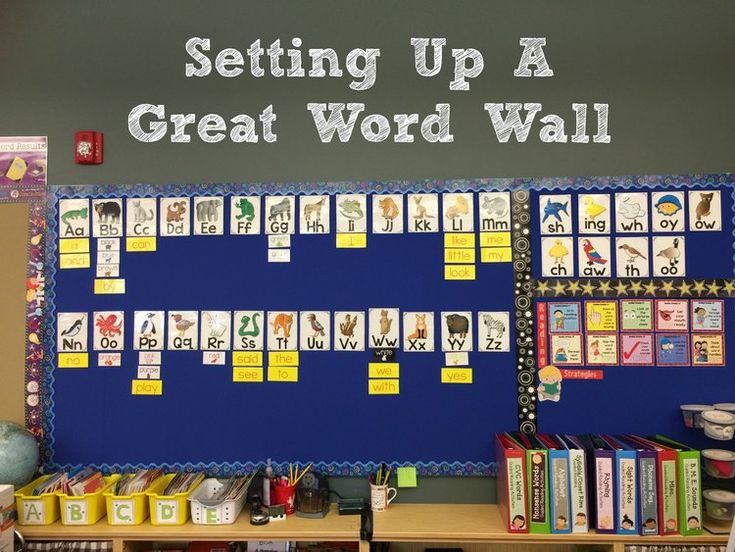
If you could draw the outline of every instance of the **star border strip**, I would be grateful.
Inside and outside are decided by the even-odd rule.
[[[731,279],[582,279],[561,279],[534,279],[534,297],[542,297],[685,297],[703,297],[726,298],[735,297],[735,280]]]

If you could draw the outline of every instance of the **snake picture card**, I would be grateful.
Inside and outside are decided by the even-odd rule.
[[[170,350],[198,350],[199,324],[199,315],[198,311],[177,311],[169,311],[167,319],[168,337],[167,348]]]
[[[160,199],[159,206],[159,232],[161,237],[176,237],[189,236],[191,232],[191,219],[190,198],[186,197],[168,197]]]
[[[606,194],[579,194],[577,200],[578,224],[578,234],[609,234],[611,230],[610,195]]]
[[[688,195],[689,203],[689,230],[697,232],[704,231],[720,231],[722,227],[721,199],[719,190],[690,190]]]
[[[88,313],[72,312],[61,312],[57,314],[57,336],[56,343],[58,352],[88,352]]]
[[[510,317],[509,312],[499,312],[477,312],[478,343],[477,348],[479,352],[510,352]]]
[[[654,236],[652,240],[653,277],[682,277],[686,276],[686,241],[684,236]]]
[[[471,312],[464,311],[460,312],[441,312],[441,343],[443,352],[469,352],[473,350],[473,316]]]
[[[376,194],[371,197],[372,205],[372,232],[376,234],[400,234],[404,232],[404,203],[402,194]]]
[[[545,237],[541,239],[542,271],[542,275],[546,277],[554,277],[569,278],[575,275],[574,264],[574,241],[572,237],[559,236],[557,237]]]
[[[331,348],[331,315],[329,311],[300,311],[300,347],[302,351],[329,351]]]
[[[82,198],[75,199],[59,199],[59,238],[84,237],[90,237],[90,221],[91,217],[90,200]]]
[[[618,278],[647,278],[649,275],[650,255],[649,244],[649,238],[636,236],[615,237],[615,246],[616,274]]]
[[[166,324],[165,311],[152,311],[144,310],[142,311],[134,311],[133,324],[133,346],[134,350],[143,351],[161,351],[164,347],[164,340]],[[148,360],[142,364],[151,364],[150,360]]]
[[[261,223],[262,219],[261,210],[261,196],[241,196],[235,195],[230,198],[230,234],[235,235],[257,235],[261,233]]]
[[[296,213],[294,196],[265,196],[265,208],[264,221],[266,234],[293,234],[295,231]]]
[[[125,206],[126,227],[125,232],[126,236],[131,237],[155,237],[157,234],[157,203],[155,198],[130,197],[126,199]]]
[[[201,196],[193,197],[194,201],[194,235],[223,235],[224,231],[224,199],[221,197]]]
[[[252,310],[241,310],[233,312],[233,328],[234,350],[239,351],[246,351],[250,350],[261,351],[264,349],[264,333],[267,329],[265,324],[266,320],[264,311]]]
[[[122,199],[92,199],[92,233],[93,237],[119,237],[123,235],[123,219],[122,215],[123,211],[123,203]]]
[[[403,350],[406,352],[433,352],[435,347],[434,340],[434,334],[435,330],[434,321],[434,313],[423,311],[421,312],[403,312]]]
[[[647,233],[649,229],[648,216],[649,205],[648,194],[643,192],[623,192],[615,194],[615,209],[616,231],[619,233]]]
[[[124,348],[124,315],[123,311],[99,311],[93,313],[93,349],[96,351],[122,351]]]
[[[572,234],[573,230],[572,217],[572,200],[570,194],[547,195],[541,194],[538,199],[539,203],[539,211],[541,235],[565,235]]]
[[[335,311],[333,316],[334,320],[334,351],[365,351],[365,346],[366,320],[365,313],[361,311]]]
[[[338,233],[363,233],[367,232],[367,196],[364,194],[339,194],[335,196],[336,222],[336,229]]]
[[[685,193],[682,191],[659,191],[651,193],[651,213],[652,231],[655,233],[670,233],[683,231],[685,224]]]
[[[480,231],[487,232],[509,232],[511,229],[511,223],[510,219],[511,211],[511,201],[509,192],[480,192],[478,195],[479,227]]]
[[[368,315],[368,348],[394,348],[398,347],[400,335],[400,312],[398,308],[370,308]]]
[[[610,245],[610,238],[606,236],[586,236],[577,238],[578,266],[578,276],[592,278],[610,278],[612,269]]]
[[[223,351],[230,350],[231,346],[231,313],[228,311],[208,311],[201,311],[200,336],[201,349],[204,351]]]
[[[469,193],[461,193],[450,192],[442,194],[443,232],[474,232],[474,200],[475,194]]]
[[[299,196],[299,232],[302,234],[330,234],[330,196],[326,195],[319,195],[317,196]]]
[[[422,194],[407,194],[406,201],[408,205],[407,222],[408,232],[423,233],[439,232],[439,217],[440,219],[438,194],[434,193],[424,193]]]
[[[267,316],[268,324],[266,329],[267,333],[267,348],[271,351],[298,351],[299,339],[298,328],[299,324],[297,311],[268,311]]]

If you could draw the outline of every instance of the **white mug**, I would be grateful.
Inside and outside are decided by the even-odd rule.
[[[384,511],[387,507],[395,498],[397,494],[397,488],[389,488],[388,485],[378,485],[370,484],[371,509],[374,512]],[[388,496],[392,493],[392,496]]]

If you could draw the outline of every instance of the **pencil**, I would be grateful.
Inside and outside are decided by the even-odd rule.
[[[293,467],[291,463],[289,463],[289,485],[292,485],[293,479]]]
[[[294,485],[298,484],[298,483],[303,476],[310,470],[313,464],[313,462],[312,462],[303,470],[294,483]]]
[[[388,482],[392,469],[392,467],[389,467],[389,468],[383,482],[383,485],[386,485]]]

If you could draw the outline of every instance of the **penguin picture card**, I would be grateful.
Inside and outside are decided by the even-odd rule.
[[[86,237],[90,237],[90,226],[91,216],[90,203],[89,199],[59,199],[59,237],[63,238]]]
[[[231,313],[228,311],[201,311],[200,336],[201,349],[205,351],[226,351],[231,349]]]
[[[204,196],[202,197],[194,197],[194,235],[223,235],[224,231],[224,197],[218,197]]]
[[[123,216],[122,199],[92,199],[92,233],[93,237],[119,237],[123,235]]]
[[[572,237],[558,236],[556,237],[545,237],[541,239],[542,273],[543,277],[559,277],[566,278],[575,276],[574,263],[574,241]]]
[[[689,329],[689,304],[687,300],[683,299],[657,299],[655,302],[655,321],[656,331],[674,331],[687,332]]]
[[[336,214],[336,224],[338,233],[363,233],[367,232],[367,200],[365,194],[339,194],[335,196]]]
[[[167,348],[170,350],[198,350],[199,324],[199,315],[198,311],[169,311],[167,319],[168,337]]]
[[[691,336],[691,360],[692,366],[725,366],[724,338],[723,334],[699,334],[693,333]]]
[[[266,234],[293,234],[295,230],[296,213],[294,196],[267,196],[265,199],[265,207],[264,222]]]
[[[510,323],[509,312],[504,311],[502,312],[478,312],[477,321],[478,319],[478,352],[510,352]]]
[[[616,274],[618,278],[647,278],[649,275],[650,254],[649,247],[649,238],[645,237],[632,236],[628,237],[615,237],[615,244]]]
[[[709,332],[720,332],[724,331],[724,300],[713,300],[691,299],[691,327],[692,331]]]
[[[579,194],[577,202],[578,224],[578,230],[579,234],[609,234],[611,230],[610,201],[610,196],[607,194]]]
[[[620,301],[620,328],[622,332],[631,331],[653,331],[654,327],[653,316],[653,301],[649,299],[625,299]]]
[[[573,233],[571,199],[571,195],[567,194],[559,195],[539,195],[539,210],[541,235],[565,235]]]
[[[434,333],[435,329],[433,312],[423,311],[425,312],[403,312],[403,350],[406,352],[433,352],[435,347],[434,340]]]
[[[164,340],[166,323],[164,311],[152,311],[145,310],[141,311],[134,311],[133,324],[133,346],[134,350],[145,351],[161,351],[164,347]],[[141,364],[152,364],[149,359]]]
[[[58,352],[88,352],[88,313],[69,313],[61,312],[57,314],[57,348]]]
[[[267,346],[270,351],[297,351],[299,338],[298,331],[298,312],[294,311],[269,311],[268,316],[267,339]]]
[[[686,276],[686,257],[685,238],[682,236],[654,236],[652,240],[653,276],[658,277],[666,276],[681,277]]]
[[[682,191],[660,191],[651,193],[651,211],[652,231],[655,233],[666,233],[679,232],[683,231],[685,223],[685,193]]]
[[[398,347],[400,336],[400,312],[398,308],[370,308],[368,314],[368,348],[394,348]]]
[[[130,237],[155,237],[157,234],[157,202],[155,198],[149,198],[131,197],[126,199],[125,213],[126,219],[126,235]]]
[[[261,212],[261,200],[260,196],[232,196],[230,199],[230,234],[235,235],[257,235],[261,233],[261,224],[262,219]]]
[[[404,203],[402,194],[376,194],[371,197],[372,205],[372,231],[376,234],[401,234],[404,230]]]
[[[361,311],[334,311],[334,351],[365,351],[365,342],[366,322],[365,313]]]
[[[240,310],[233,313],[233,328],[234,350],[241,351],[246,351],[250,350],[261,351],[264,349],[264,333],[266,330],[266,320],[264,311],[252,310]]]
[[[473,350],[473,317],[471,312],[441,312],[441,343],[443,352],[468,352]]]
[[[166,197],[159,200],[159,228],[160,236],[165,237],[174,237],[189,236],[191,232],[191,218],[190,199],[187,197]]]
[[[721,192],[717,190],[689,190],[689,231],[720,231],[722,227],[721,198]]]
[[[577,248],[578,254],[578,273],[580,277],[601,278],[609,278],[611,274],[610,238],[606,236],[605,237],[585,236],[578,238]]]
[[[478,198],[479,222],[481,231],[486,232],[509,232],[511,228],[510,214],[511,210],[511,203],[510,192],[480,192]]]
[[[302,234],[328,234],[330,231],[330,198],[327,194],[317,196],[299,196],[299,232]]]
[[[407,219],[408,232],[415,232],[419,233],[424,232],[438,232],[439,228],[439,205],[438,194],[434,193],[427,193],[423,194],[408,194],[407,199],[408,208]]]
[[[93,349],[96,351],[122,351],[124,347],[124,315],[123,311],[98,311],[93,313]]]
[[[474,232],[474,194],[470,193],[458,193],[453,192],[442,194],[442,208],[443,232]]]
[[[549,333],[577,333],[581,332],[580,316],[581,304],[578,302],[558,302],[558,303],[548,303],[549,321]]]
[[[300,347],[302,351],[329,351],[331,348],[331,315],[329,311],[300,311]]]
[[[588,334],[585,336],[586,342],[586,364],[596,366],[604,365],[613,366],[618,365],[618,334]]]
[[[615,211],[616,231],[619,233],[647,233],[649,228],[648,217],[648,194],[644,192],[623,192],[615,194]]]

